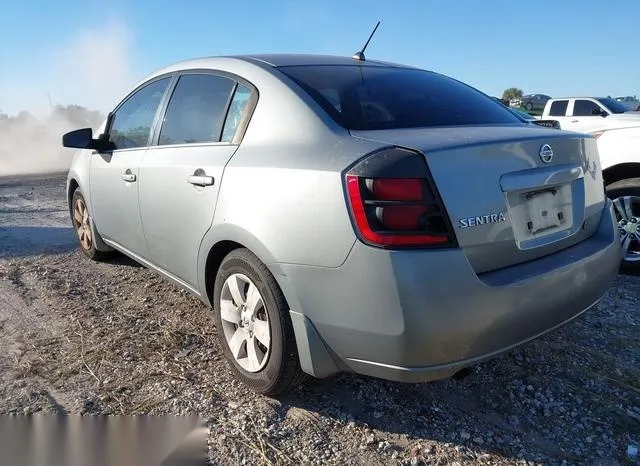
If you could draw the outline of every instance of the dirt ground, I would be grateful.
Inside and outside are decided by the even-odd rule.
[[[198,301],[150,271],[121,256],[104,263],[91,262],[78,251],[64,200],[64,175],[0,179],[0,414],[14,413],[155,414],[200,414],[208,420],[211,464],[579,464],[632,464],[626,449],[640,440],[640,277],[620,276],[604,300],[594,309],[567,326],[520,349],[474,368],[467,378],[414,385],[393,383],[345,374],[322,380],[311,380],[292,393],[277,399],[257,396],[233,380],[216,341],[211,311]]]

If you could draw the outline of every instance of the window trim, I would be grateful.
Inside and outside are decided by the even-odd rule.
[[[168,84],[161,99],[151,124],[150,131],[146,145],[132,148],[116,149],[109,151],[110,153],[117,152],[122,152],[147,149],[151,144],[160,113],[166,104],[168,93],[175,86],[176,76],[176,72],[171,72],[167,73],[164,73],[140,84],[126,95],[109,114],[108,118],[110,119],[104,131],[99,138],[108,139],[113,125],[113,117],[124,104],[140,91],[144,88],[158,81],[169,78]]]
[[[174,73],[174,78],[160,107],[154,125],[148,147],[153,149],[205,146],[226,146],[239,145],[244,137],[250,120],[257,104],[259,91],[256,86],[244,78],[233,73],[217,69],[203,68],[192,68],[190,69],[180,70]],[[164,121],[170,100],[181,77],[185,75],[209,75],[227,78],[233,80],[233,85],[228,97],[223,113],[224,113],[223,122],[217,141],[191,143],[173,144],[159,144],[159,138],[163,120]],[[220,141],[224,128],[230,107],[237,88],[238,84],[242,84],[251,90],[251,95],[243,116],[234,136],[231,141]],[[245,119],[246,123],[242,124]]]

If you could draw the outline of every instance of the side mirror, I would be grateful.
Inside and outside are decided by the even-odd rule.
[[[84,128],[69,132],[63,135],[62,142],[63,147],[83,149],[92,149],[101,152],[112,150],[116,147],[111,142],[101,139],[93,139],[93,132],[91,128]]]

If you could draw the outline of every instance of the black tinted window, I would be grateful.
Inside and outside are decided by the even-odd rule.
[[[601,111],[601,107],[597,104],[591,101],[585,100],[575,100],[574,105],[573,112],[573,116],[594,116],[594,110]]]
[[[550,116],[565,116],[568,105],[568,100],[560,100],[552,102],[549,113]]]
[[[206,74],[188,74],[180,77],[170,99],[159,136],[159,145],[166,145],[211,142],[219,141],[226,108],[231,91],[235,83],[231,78]]]
[[[146,147],[151,129],[158,107],[169,82],[169,78],[165,78],[154,82],[144,87],[128,98],[118,109],[115,113],[109,134],[110,141],[115,144],[116,149],[124,149],[140,147]]]
[[[411,69],[350,65],[283,66],[279,69],[298,83],[344,128],[365,130],[374,129],[493,124],[518,124],[522,122],[501,104],[476,90],[454,80],[435,73]]]

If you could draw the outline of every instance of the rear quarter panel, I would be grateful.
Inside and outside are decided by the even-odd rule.
[[[226,167],[211,232],[232,225],[251,234],[268,250],[272,261],[279,263],[301,264],[323,267],[338,267],[343,263],[356,239],[348,210],[343,186],[342,173],[351,163],[378,146],[373,144],[367,144],[342,142],[339,136],[319,144],[297,144],[277,146],[257,146],[241,147]]]

